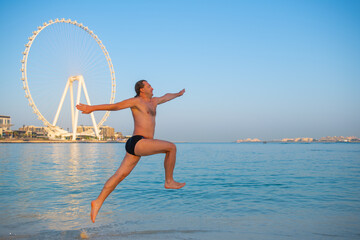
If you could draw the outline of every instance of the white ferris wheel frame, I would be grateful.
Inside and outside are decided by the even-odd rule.
[[[111,91],[110,104],[114,102],[115,98],[116,88],[115,71],[114,71],[110,56],[102,42],[96,34],[86,26],[81,23],[79,23],[75,20],[67,19],[62,18],[61,20],[57,19],[46,22],[42,24],[44,25],[38,27],[36,31],[34,31],[32,36],[28,38],[28,42],[25,46],[25,50],[23,53],[23,57],[21,61],[22,65],[21,71],[22,75],[21,79],[23,83],[23,88],[25,91],[25,96],[28,100],[29,104],[32,108],[34,113],[37,115],[39,120],[43,121],[44,125],[55,131],[59,129],[56,125],[57,120],[62,103],[63,99],[61,101],[53,123],[52,125],[41,113],[38,109],[31,95],[28,84],[27,77],[27,61],[29,52],[33,42],[40,32],[50,25],[58,23],[66,23],[71,24],[78,27],[82,29],[89,34],[97,43],[102,50],[105,57],[107,61],[111,76]],[[77,100],[80,96],[81,87],[83,87],[86,99],[90,106],[90,101],[87,93],[83,77],[81,76],[73,76],[69,78],[68,83],[70,80],[70,78],[75,77],[79,81],[78,86],[78,93]],[[98,138],[98,130],[100,127],[106,120],[110,113],[108,110],[103,117],[97,125],[96,124],[93,114],[91,117],[94,125],[94,130]],[[71,107],[72,112],[73,120],[72,118],[73,134],[73,141],[76,137],[77,119],[78,111],[76,108],[76,123],[74,126],[74,121],[73,106]],[[70,88],[72,94],[72,84]],[[63,98],[66,92],[64,91]],[[72,95],[71,93],[71,98],[73,98]]]

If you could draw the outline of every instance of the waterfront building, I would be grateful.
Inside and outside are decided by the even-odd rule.
[[[307,143],[316,141],[314,140],[316,139],[305,137],[301,138],[284,138],[280,141],[283,142],[305,142]]]
[[[107,126],[101,126],[99,129],[101,138],[106,139],[113,139],[115,135],[115,133],[114,128]],[[88,136],[92,137],[95,136],[94,129],[93,131],[93,126],[84,126],[82,125],[77,127],[77,133],[78,133],[82,136]]]
[[[354,136],[348,137],[338,136],[340,137],[334,136],[332,137],[328,136],[327,137],[323,137],[318,140],[321,142],[359,142],[360,140],[359,138]]]
[[[33,137],[47,137],[47,134],[46,127],[40,127],[31,125],[27,126],[23,125],[23,127],[19,128],[19,131],[25,131],[25,136],[28,137],[32,138]]]
[[[261,142],[261,140],[257,138],[251,139],[252,138],[249,138],[245,139],[240,139],[236,141],[237,143],[250,142]]]
[[[0,137],[1,137],[7,132],[11,132],[11,131],[10,127],[12,126],[11,122],[11,118],[10,116],[6,116],[0,115]]]
[[[124,140],[125,139],[127,138],[121,133],[123,132],[115,132],[114,135],[114,139],[120,141]]]
[[[100,130],[100,134],[102,135],[104,139],[114,139],[115,135],[115,133],[114,128],[107,126],[101,126],[99,130]]]

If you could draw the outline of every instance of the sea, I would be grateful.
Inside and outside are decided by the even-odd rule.
[[[184,188],[177,190],[168,190],[164,188],[164,171],[163,164],[164,154],[143,157],[133,171],[114,191],[105,202],[98,215],[95,224],[90,221],[90,203],[97,197],[106,181],[120,165],[125,153],[124,143],[2,143],[0,147],[0,239],[80,239],[84,237],[91,239],[204,239],[208,240],[249,239],[360,239],[360,143],[354,143],[211,143],[177,143],[177,161],[174,174],[175,180],[187,183]]]

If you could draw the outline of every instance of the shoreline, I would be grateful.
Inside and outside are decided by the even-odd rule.
[[[302,142],[285,142],[279,141],[273,140],[275,141],[271,141],[249,142],[238,142],[234,141],[224,142],[201,142],[179,141],[173,141],[173,143],[223,143],[246,144],[269,144],[273,143],[288,144],[320,144],[341,143],[347,144],[356,143],[360,143],[360,141],[353,141],[349,142],[339,141],[324,141]],[[109,141],[104,141],[100,140],[94,141],[79,141],[57,140],[33,140],[15,139],[13,140],[0,140],[0,144],[5,143],[58,143],[67,143],[71,144],[82,143],[126,143],[126,140],[117,141],[113,140]]]
[[[75,141],[57,140],[24,140],[19,139],[15,140],[0,140],[0,144],[3,143],[125,143],[126,141],[89,141]]]

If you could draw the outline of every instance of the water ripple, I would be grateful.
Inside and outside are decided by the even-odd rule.
[[[282,238],[305,239],[340,238],[346,239],[357,238],[360,219],[360,144],[197,144],[178,144],[178,153],[175,179],[187,182],[187,186],[179,190],[164,190],[163,155],[159,155],[143,158],[128,178],[119,185],[106,201],[100,212],[97,223],[93,225],[89,220],[90,201],[97,197],[105,182],[117,169],[125,152],[122,144],[0,144],[0,182],[1,200],[0,238],[59,239],[78,239],[80,229],[86,229],[93,239],[116,239],[120,237],[130,239],[237,239],[240,235],[248,239],[275,239]]]

